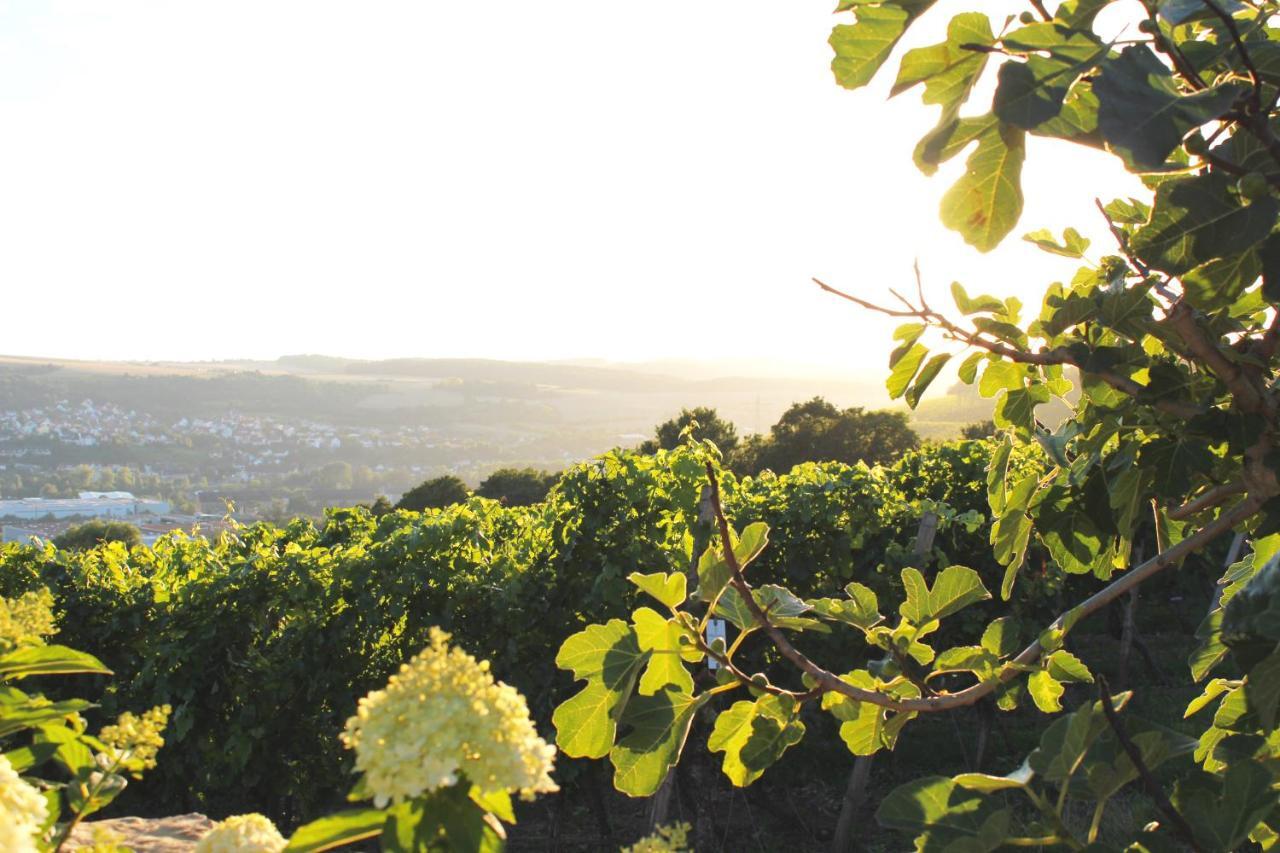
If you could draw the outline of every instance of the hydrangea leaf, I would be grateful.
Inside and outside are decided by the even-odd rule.
[[[35,676],[82,674],[111,675],[112,671],[94,656],[59,645],[27,646],[0,656],[0,680],[21,678]]]
[[[317,853],[338,847],[378,837],[382,832],[388,814],[382,809],[365,808],[344,811],[315,820],[298,828],[290,838],[285,853]]]

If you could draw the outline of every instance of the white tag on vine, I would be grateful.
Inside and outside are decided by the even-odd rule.
[[[726,636],[726,625],[725,620],[714,618],[708,621],[706,632],[706,641],[708,645],[712,645],[713,641],[717,638],[724,640]],[[711,671],[716,669],[720,666],[715,659],[708,657],[708,667]]]

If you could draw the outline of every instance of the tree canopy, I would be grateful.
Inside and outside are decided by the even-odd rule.
[[[891,461],[906,452],[919,446],[921,440],[911,427],[906,413],[886,410],[868,411],[857,406],[842,410],[820,396],[810,400],[793,404],[771,428],[768,435],[751,435],[730,458],[732,467],[741,474],[755,474],[767,468],[781,474],[806,461],[865,462],[871,465]]]
[[[504,468],[495,471],[482,482],[476,492],[480,496],[500,501],[509,506],[525,506],[540,502],[544,499],[559,475],[531,468]]]
[[[692,437],[696,440],[711,440],[725,455],[732,454],[738,445],[739,439],[735,425],[719,415],[716,409],[709,407],[696,407],[692,409],[683,409],[678,416],[655,427],[655,437],[642,443],[638,449],[643,453],[652,453],[660,449],[671,450],[680,445],[685,430],[693,424]]]
[[[71,527],[51,540],[55,546],[68,550],[88,550],[105,543],[120,542],[130,548],[142,543],[141,532],[135,525],[122,521],[102,519],[94,519]]]
[[[461,479],[453,475],[444,475],[423,482],[404,493],[394,508],[415,511],[441,508],[465,501],[471,496],[471,492]]]

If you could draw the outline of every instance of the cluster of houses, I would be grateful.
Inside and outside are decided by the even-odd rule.
[[[341,427],[307,420],[287,421],[272,417],[231,412],[212,418],[182,418],[172,422],[165,422],[148,413],[87,399],[77,403],[66,400],[41,408],[0,411],[0,442],[44,438],[76,446],[92,447],[115,442],[138,446],[175,444],[187,439],[212,438],[232,446],[266,452],[268,456],[287,458],[290,448],[337,449],[350,445],[367,448],[415,445],[431,446],[432,430],[423,426],[409,425],[393,428],[370,426]]]

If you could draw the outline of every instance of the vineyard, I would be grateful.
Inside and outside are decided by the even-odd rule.
[[[125,791],[116,809],[145,814],[262,812],[289,827],[340,807],[352,782],[352,759],[336,739],[357,701],[429,642],[428,628],[439,626],[526,696],[541,730],[551,732],[552,710],[574,693],[574,683],[546,651],[602,616],[624,618],[647,602],[627,577],[634,572],[697,575],[693,559],[713,533],[700,512],[710,449],[692,445],[651,455],[616,452],[569,470],[543,504],[509,508],[482,498],[427,513],[398,512],[376,519],[363,509],[332,510],[322,525],[247,526],[214,541],[173,535],[151,548],[111,544],[82,552],[8,545],[0,561],[4,597],[51,589],[61,616],[60,644],[95,650],[114,678],[79,677],[70,694],[101,696],[101,717],[167,703],[172,709],[156,768]],[[721,473],[726,510],[737,525],[765,522],[771,539],[752,571],[807,598],[859,581],[884,603],[904,599],[899,571],[910,564],[930,573],[960,562],[974,568],[985,584],[998,587],[1004,569],[991,556],[985,472],[1002,446],[991,440],[952,443],[912,452],[888,468],[807,463],[788,474],[739,480]],[[539,850],[556,834],[588,847],[624,840],[647,816],[625,797],[593,798],[596,768],[561,757],[555,775],[564,792],[525,809],[532,836],[515,846]],[[817,721],[802,747],[779,767],[779,781],[806,779],[829,813],[807,813],[814,850],[832,837],[844,782],[854,765],[838,726]],[[743,827],[717,823],[714,812],[734,796],[730,782],[705,762],[703,779],[686,781],[669,814],[694,818],[704,837],[748,839]],[[1071,583],[1048,572],[1024,579],[1012,616],[1029,627],[1048,621],[1070,594]],[[950,726],[935,732],[959,771],[976,761],[1000,770],[994,732],[979,714],[965,717],[966,742],[957,743]],[[833,633],[815,635],[806,646],[813,654],[866,666],[867,650]],[[979,604],[943,634],[947,640],[977,639],[994,612]],[[785,662],[757,653],[750,666],[779,680],[786,677]],[[925,554],[916,551],[921,518],[936,519],[936,532]],[[758,805],[761,822],[780,827],[794,816]],[[1001,737],[1025,737],[1024,723],[1000,723]],[[991,743],[984,758],[974,755],[981,732]],[[1033,457],[1016,463],[1031,471]]]
[[[94,650],[114,673],[101,700],[104,716],[168,702],[173,709],[158,767],[129,789],[125,800],[150,813],[265,811],[286,824],[314,816],[341,800],[350,785],[350,762],[335,738],[360,696],[377,686],[426,643],[428,627],[438,625],[525,695],[545,729],[553,707],[571,694],[572,684],[547,653],[576,629],[601,616],[625,616],[643,602],[626,578],[633,571],[686,572],[695,540],[709,534],[697,517],[704,476],[700,453],[682,449],[650,456],[616,452],[568,471],[544,504],[510,508],[482,498],[424,514],[401,512],[375,519],[362,509],[330,511],[323,525],[251,526],[213,542],[176,536],[148,548],[114,544],[83,552],[8,545],[0,563],[6,598],[49,587],[61,613],[59,643]],[[991,446],[973,441],[912,453],[890,469],[808,464],[785,476],[726,483],[732,511],[745,520],[767,519],[774,529],[774,545],[763,559],[772,575],[806,595],[868,575],[889,596],[896,563],[905,563],[922,511],[941,517],[929,567],[986,554],[980,483]],[[573,762],[560,767],[561,784],[572,787]],[[79,686],[81,695],[101,692],[101,679]]]

